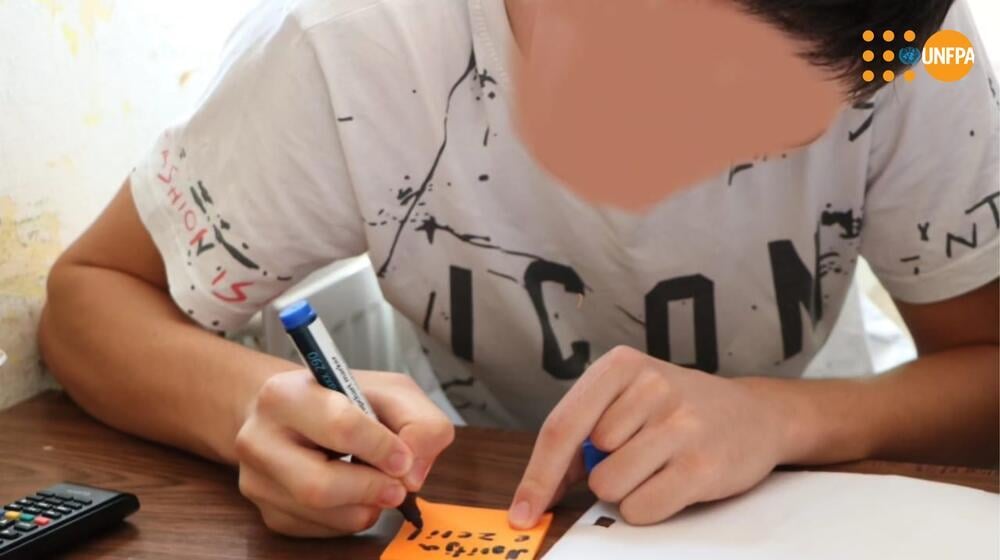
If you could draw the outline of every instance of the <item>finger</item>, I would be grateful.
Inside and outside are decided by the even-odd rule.
[[[320,447],[341,453],[353,455],[392,476],[401,477],[411,470],[413,457],[411,451],[391,430],[367,415],[344,395],[322,387],[308,376],[282,379],[280,383],[267,383],[261,391],[258,400],[258,405],[269,418],[299,434]]]
[[[580,446],[593,429],[601,415],[621,393],[649,358],[634,349],[620,346],[602,357],[590,367],[552,411],[541,429],[530,459],[514,498],[509,514],[511,527],[522,529],[533,527],[552,499]]]
[[[611,454],[591,471],[588,482],[590,488],[600,500],[611,503],[618,503],[665,466],[681,444],[675,430],[659,427],[651,427],[642,430],[618,450]]]
[[[381,511],[380,507],[361,505],[350,505],[321,509],[311,509],[300,504],[278,485],[254,468],[242,468],[240,472],[240,489],[242,494],[252,501],[262,510],[276,510],[296,519],[306,522],[303,526],[318,525],[339,535],[355,533],[366,529],[374,523]],[[310,527],[309,533],[315,533]]]
[[[418,490],[422,485],[433,463],[440,453],[452,443],[455,433],[454,426],[445,414],[427,397],[416,383],[408,376],[397,374],[379,374],[378,383],[372,383],[365,391],[366,395],[383,423],[398,435],[414,454],[414,458],[411,469],[403,479],[409,489]]]
[[[344,535],[346,533],[287,514],[271,507],[266,507],[259,510],[265,526],[274,532],[291,537],[306,538],[330,538]]]
[[[645,525],[657,523],[671,517],[685,508],[699,501],[698,480],[691,469],[686,468],[682,462],[675,462],[668,465],[641,485],[620,503],[619,508],[622,517],[629,523],[635,525]]]
[[[575,459],[572,461],[569,469],[566,475],[560,483],[551,502],[546,509],[550,509],[560,502],[565,496],[569,488],[587,476],[583,458],[582,448]]]
[[[361,504],[390,508],[398,506],[405,497],[405,489],[399,481],[374,468],[364,465],[350,464],[340,460],[330,459],[321,451],[300,446],[287,436],[275,435],[270,438],[263,434],[251,443],[242,442],[240,446],[241,461],[252,469],[257,469],[274,484],[278,484],[295,502],[309,509],[327,509],[339,506]],[[269,496],[257,490],[263,498]]]
[[[262,518],[266,526],[273,531],[287,536],[303,538],[330,538],[354,534],[368,529],[376,523],[379,516],[379,509],[354,506],[345,507],[331,513],[332,518],[339,521],[328,524],[314,522],[307,518],[284,511],[280,509],[266,505],[260,509]]]
[[[663,375],[653,372],[639,373],[623,392],[608,408],[600,418],[590,436],[591,440],[598,449],[609,453],[617,450],[638,433],[652,416],[662,417],[670,414],[678,403],[677,395],[671,389],[667,380]]]

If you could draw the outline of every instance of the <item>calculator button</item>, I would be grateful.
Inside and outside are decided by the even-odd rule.
[[[21,536],[13,528],[9,528],[4,530],[0,531],[0,537],[3,537],[4,539],[13,540]]]
[[[61,491],[56,491],[58,492],[54,492],[55,496],[65,500],[73,499],[74,496],[70,493]]]
[[[16,520],[20,518],[21,513],[18,511],[8,511],[4,513],[4,518],[8,520]]]
[[[56,505],[58,504],[46,501],[35,502],[34,507],[44,510],[50,509]]]
[[[36,516],[31,514],[23,513],[19,516],[19,521],[26,522],[32,522],[35,518]]]
[[[52,497],[56,495],[54,492],[44,490],[42,491],[38,491],[37,494],[46,497]]]
[[[15,502],[15,504],[22,507],[26,507],[34,505],[34,502],[26,498],[19,500]]]
[[[22,507],[15,503],[11,503],[4,506],[4,510],[7,511],[14,511],[19,512],[21,508]]]
[[[68,507],[61,505],[60,506],[56,506],[54,509],[57,511],[67,515],[73,513],[73,510]]]
[[[51,521],[50,519],[42,516],[39,516],[34,519],[35,524],[39,526],[44,526],[48,525]]]
[[[48,510],[42,513],[44,516],[53,520],[58,520],[64,515],[59,512],[54,510]]]
[[[62,507],[67,507],[73,510],[78,510],[80,509],[84,506],[73,501],[69,501],[64,503]]]
[[[38,527],[31,523],[24,522],[20,522],[15,525],[16,529],[21,532],[30,532],[36,529]]]
[[[73,499],[74,501],[84,505],[88,505],[92,504],[92,500],[90,498],[82,497],[74,497]]]
[[[38,508],[39,507],[29,506],[31,507],[26,507],[22,509],[22,512],[34,515],[40,514],[43,510]]]
[[[15,523],[14,520],[7,519],[5,518],[0,518],[0,530],[4,530],[10,527]]]

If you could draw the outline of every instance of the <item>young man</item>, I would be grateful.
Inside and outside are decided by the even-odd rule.
[[[781,64],[795,71],[772,84],[774,97],[810,90],[798,120],[761,98],[758,106],[782,133],[756,132],[769,156],[719,169],[659,201],[624,184],[585,185],[587,198],[647,203],[641,214],[584,202],[539,167],[512,124],[514,46],[546,52],[549,28],[572,35],[572,12],[561,28],[528,0],[369,0],[266,2],[241,26],[220,76],[195,114],[166,133],[102,216],[54,266],[40,336],[44,357],[79,404],[112,426],[240,466],[240,490],[259,507],[267,526],[290,535],[325,536],[357,532],[420,485],[453,433],[450,423],[407,376],[363,371],[358,376],[385,426],[370,421],[343,398],[319,387],[301,367],[231,343],[211,333],[236,327],[298,279],[322,264],[368,251],[388,300],[417,325],[452,397],[470,422],[542,429],[531,461],[511,505],[511,523],[531,526],[567,484],[581,478],[578,450],[586,436],[612,454],[588,478],[597,496],[619,504],[626,521],[657,522],[691,504],[744,492],[782,463],[827,463],[875,456],[933,462],[997,462],[998,89],[981,50],[969,76],[949,84],[924,79],[882,87],[860,81],[861,36],[868,27],[913,30],[920,45],[942,24],[977,39],[964,6],[942,1],[798,3],[728,0],[709,3],[737,23],[785,44],[743,45],[772,55],[748,61],[747,77]],[[865,256],[893,295],[920,349],[920,358],[892,373],[862,380],[797,380],[826,338],[841,306],[859,255]],[[657,154],[654,143],[636,147],[638,167],[657,157],[668,176],[696,177],[689,165],[713,145],[687,128],[665,126],[659,141],[682,150]],[[742,73],[731,68],[718,83],[679,80],[692,98],[740,97]],[[596,91],[610,111],[659,113],[640,92],[608,86]],[[743,134],[702,107],[685,108],[718,137]],[[553,171],[571,174],[538,129],[522,124]],[[373,467],[328,462],[320,447],[358,455]],[[636,144],[637,138],[590,131],[609,151]],[[577,164],[613,178],[616,172],[591,154]],[[589,69],[556,64],[550,75],[572,79]],[[825,57],[787,56],[824,47]],[[699,153],[684,153],[685,137]]]

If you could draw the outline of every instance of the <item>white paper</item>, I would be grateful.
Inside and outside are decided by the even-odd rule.
[[[1000,559],[1000,498],[995,494],[958,486],[896,476],[806,472],[778,472],[748,494],[720,502],[698,505],[658,525],[642,527],[630,526],[621,519],[616,506],[599,503],[586,512],[550,551],[544,560],[614,559],[618,560],[711,559],[761,560],[874,559],[938,560],[951,559]],[[602,516],[617,520],[608,528],[593,524]]]

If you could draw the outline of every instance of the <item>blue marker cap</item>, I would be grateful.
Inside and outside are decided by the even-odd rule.
[[[588,474],[602,461],[611,454],[598,449],[589,438],[583,443],[583,456],[586,470]]]
[[[302,300],[288,306],[280,312],[279,317],[286,331],[294,330],[308,325],[316,319],[317,315],[306,299]]]

